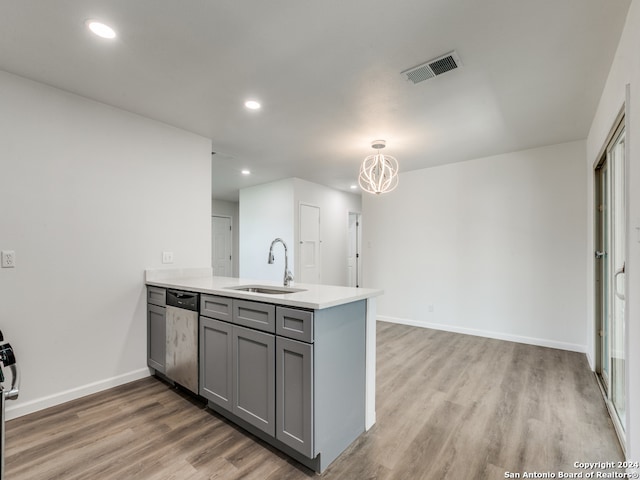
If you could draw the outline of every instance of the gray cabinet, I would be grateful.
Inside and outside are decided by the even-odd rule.
[[[229,410],[232,409],[232,332],[233,326],[229,323],[200,316],[200,333],[199,337],[200,347],[200,394],[208,400]]]
[[[147,308],[147,328],[148,332],[147,339],[147,363],[149,367],[153,368],[161,373],[165,373],[166,330],[166,308],[155,305],[149,304]]]
[[[313,374],[314,370],[313,359],[313,345],[282,337],[276,336],[276,438],[285,444],[309,458],[314,458],[313,431]]]
[[[321,472],[364,431],[365,411],[365,342],[366,310],[364,300],[315,311],[287,306],[203,294],[201,302],[200,331],[200,394],[209,400],[209,407],[316,471]]]
[[[233,359],[232,363],[233,379],[232,411],[237,416],[270,435],[275,436],[275,335],[237,326],[233,326],[232,334],[233,338]]]
[[[233,323],[247,327],[272,333],[275,333],[275,307],[274,305],[251,301],[239,300],[233,300]]]
[[[165,307],[166,303],[166,291],[164,288],[154,287],[149,286],[147,289],[147,303]]]
[[[221,407],[271,436],[275,436],[275,334],[275,306],[251,301],[236,300],[224,297],[203,295],[201,302],[200,333],[200,394],[212,403]],[[249,325],[254,328],[246,328],[240,325]]]
[[[314,316],[313,311],[298,309],[287,307],[278,306],[276,309],[276,334],[282,336],[309,343],[312,343],[314,338]]]
[[[233,309],[233,302],[231,298],[211,295],[201,295],[200,302],[200,314],[207,317],[230,322],[232,321]]]
[[[147,287],[147,363],[149,367],[154,369],[159,372],[164,374],[166,365],[165,361],[166,341],[166,319],[165,296],[165,289],[154,287]]]

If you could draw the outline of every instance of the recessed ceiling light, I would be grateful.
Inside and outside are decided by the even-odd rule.
[[[99,22],[95,20],[87,20],[86,23],[87,27],[96,35],[108,39],[112,39],[116,37],[116,32],[109,26],[103,23]]]
[[[251,173],[250,170],[246,169],[244,169],[240,172],[244,175],[249,175]]]
[[[350,188],[352,189],[356,189],[359,187],[356,185],[351,185]]]
[[[257,110],[261,108],[261,104],[258,102],[254,100],[249,100],[244,103],[244,104],[246,108],[253,110]]]

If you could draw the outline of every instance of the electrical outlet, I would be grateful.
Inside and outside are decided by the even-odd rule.
[[[14,268],[16,265],[15,251],[10,250],[6,250],[1,252],[1,264],[2,268]]]
[[[173,263],[173,252],[169,251],[163,251],[162,254],[162,263],[165,264],[169,264]]]

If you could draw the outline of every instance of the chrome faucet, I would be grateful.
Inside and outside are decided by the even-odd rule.
[[[284,278],[284,286],[289,286],[291,281],[294,279],[292,274],[288,268],[288,251],[286,243],[280,238],[277,238],[272,241],[269,251],[268,264],[273,264],[275,259],[273,254],[273,250],[274,244],[278,243],[278,242],[282,244],[284,248],[285,255]]]

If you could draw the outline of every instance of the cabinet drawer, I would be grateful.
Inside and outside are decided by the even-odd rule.
[[[155,287],[151,286],[147,286],[147,303],[164,307],[166,304],[166,290],[163,288]]]
[[[275,333],[275,307],[274,305],[242,300],[233,300],[233,322],[236,324],[272,333]]]
[[[277,307],[276,314],[276,334],[282,336],[309,343],[313,343],[314,339],[313,333],[314,329],[313,322],[314,320],[313,311],[304,310],[282,307]]]
[[[208,295],[201,295],[200,314],[204,316],[220,320],[231,322],[233,310],[232,307],[232,299],[224,297]]]

